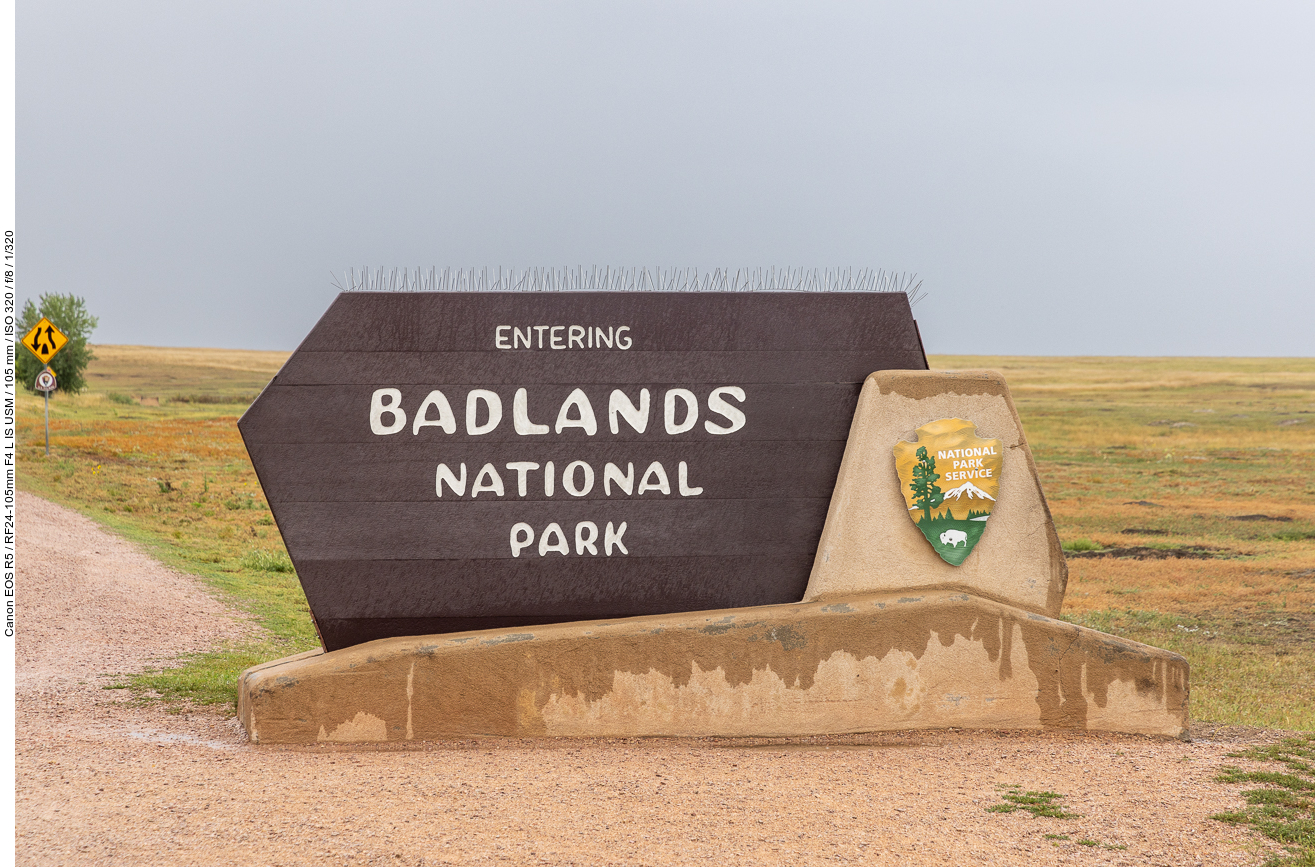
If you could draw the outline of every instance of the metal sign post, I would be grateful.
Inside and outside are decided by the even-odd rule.
[[[55,374],[48,366],[38,374],[35,384],[36,389],[43,392],[45,409],[45,455],[49,456],[50,452],[49,417],[49,393],[57,388],[57,382]]]
[[[36,389],[43,392],[45,407],[45,454],[49,457],[49,394],[58,387],[55,375],[48,365],[50,360],[69,342],[69,338],[44,316],[26,334],[21,341],[46,367],[38,374],[35,384]]]

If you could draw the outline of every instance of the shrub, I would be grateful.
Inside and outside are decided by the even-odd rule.
[[[40,296],[38,304],[29,299],[23,307],[17,326],[17,337],[21,338],[44,316],[68,337],[68,342],[51,360],[49,364],[57,379],[59,389],[70,394],[77,394],[85,388],[84,371],[89,361],[95,357],[87,345],[87,339],[98,324],[98,319],[87,312],[84,299],[76,296],[46,293]],[[35,391],[35,379],[44,366],[27,348],[16,349],[16,372],[19,380],[28,391]]]

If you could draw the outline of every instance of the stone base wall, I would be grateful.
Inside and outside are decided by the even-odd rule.
[[[1188,664],[1182,657],[957,590],[922,593],[858,595],[807,603],[382,640],[328,653],[316,651],[254,667],[241,676],[238,713],[253,743],[369,742],[473,736],[793,736],[915,728],[1086,729],[1178,736],[1188,722]]]

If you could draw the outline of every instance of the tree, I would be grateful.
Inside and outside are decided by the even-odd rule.
[[[68,337],[68,342],[48,364],[56,376],[59,389],[75,395],[86,386],[83,373],[88,363],[95,357],[87,345],[87,339],[98,323],[98,319],[87,311],[84,299],[76,296],[46,293],[41,295],[38,304],[29,299],[23,307],[17,327],[17,337],[21,338],[44,316]],[[16,370],[19,380],[28,391],[35,391],[35,379],[44,366],[34,354],[24,347],[16,351]]]
[[[941,477],[935,471],[935,459],[928,454],[926,447],[920,447],[916,453],[918,460],[912,471],[913,482],[909,485],[915,496],[914,503],[924,511],[924,520],[930,521],[932,509],[939,507],[943,502],[944,498],[940,488],[934,484]]]

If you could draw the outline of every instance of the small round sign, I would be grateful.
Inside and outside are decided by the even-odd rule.
[[[57,386],[56,378],[53,372],[48,369],[44,369],[36,376],[35,387],[38,391],[48,392],[56,390]]]

